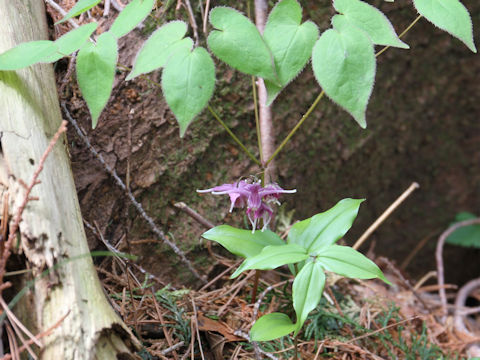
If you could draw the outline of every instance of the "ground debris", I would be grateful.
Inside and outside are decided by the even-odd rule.
[[[386,261],[390,264],[384,269],[393,286],[377,281],[354,280],[330,276],[327,284],[336,301],[332,301],[331,296],[324,296],[319,306],[310,315],[298,340],[299,356],[303,359],[416,359],[463,358],[469,345],[478,339],[466,338],[455,331],[451,318],[444,324],[439,321],[441,308],[436,286],[419,283],[416,287],[410,286],[390,261],[381,258],[376,261],[381,264]],[[142,283],[134,279],[127,279],[125,269],[110,259],[103,262],[99,269],[105,288],[115,307],[126,323],[132,328],[145,346],[143,359],[179,359],[192,357],[210,359],[255,359],[254,346],[237,334],[248,334],[256,313],[255,305],[249,303],[252,275],[247,273],[231,281],[227,272],[206,289],[176,289],[158,284],[147,276]],[[270,289],[265,295],[262,304],[258,310],[258,316],[274,311],[294,313],[290,308],[291,282],[287,273],[277,272],[278,278],[287,279],[279,282],[261,280],[261,290]],[[278,340],[259,344],[260,350],[278,359],[292,359],[294,355],[294,340],[288,336]],[[218,266],[226,269],[235,263],[222,258]],[[139,278],[146,274],[138,274]]]

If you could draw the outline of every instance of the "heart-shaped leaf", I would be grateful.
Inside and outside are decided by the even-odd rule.
[[[81,48],[86,42],[92,34],[96,29],[98,25],[94,22],[81,26],[76,29],[70,31],[56,40],[55,43],[57,47],[57,53],[44,59],[45,62],[53,62],[57,61],[62,58],[71,54]]]
[[[373,88],[376,66],[373,44],[365,32],[348,23],[347,19],[342,15],[335,15],[333,19],[333,28],[324,32],[313,48],[312,64],[315,77],[327,95],[336,103],[350,113],[362,128],[366,127],[365,114],[369,98]]]
[[[182,49],[191,49],[193,46],[193,41],[189,38],[184,38],[187,31],[187,24],[182,21],[173,21],[164,25],[155,31],[144,44],[138,53],[135,62],[132,72],[127,76],[126,80],[130,80],[141,74],[145,74],[160,68],[164,67],[166,63],[175,52]]]
[[[210,22],[215,29],[209,35],[207,41],[209,47],[213,54],[226,63],[236,69],[244,73],[253,75],[276,82],[278,81],[275,73],[272,55],[268,47],[254,24],[246,17],[234,9],[225,7],[215,7],[210,13]]]
[[[149,15],[152,10],[156,0],[133,0],[123,9],[115,20],[110,29],[109,32],[111,32],[117,39],[125,35],[131,31]]]
[[[259,318],[252,327],[250,331],[250,336],[252,341],[267,341],[279,338],[288,334],[295,330],[296,326],[290,319],[286,314],[280,313],[270,313]]]
[[[5,70],[17,70],[34,64],[40,62],[48,62],[44,60],[56,53],[57,47],[54,42],[46,40],[35,41],[22,43],[13,48],[8,50],[0,55],[0,71]]]
[[[64,22],[68,20],[73,17],[75,17],[97,5],[102,0],[79,0],[71,9],[65,16],[65,17],[55,24],[56,25]]]
[[[410,47],[399,39],[392,25],[388,19],[383,13],[373,6],[363,1],[357,0],[335,0],[333,4],[336,10],[347,18],[349,22],[366,32],[369,36],[374,44],[397,47],[407,49]]]
[[[281,245],[285,243],[278,235],[269,230],[251,232],[250,230],[238,229],[228,225],[220,225],[209,230],[201,235],[206,239],[217,242],[220,244],[233,254],[246,258],[252,257],[260,253],[265,246],[272,245]]]
[[[95,128],[100,114],[107,103],[110,96],[113,84],[118,56],[118,51],[116,39],[108,32],[99,36],[96,44],[88,43],[79,51],[77,58],[76,65],[77,79],[82,95],[87,103],[92,117],[92,127]]]
[[[317,261],[309,261],[305,265],[295,278],[292,290],[293,304],[297,317],[296,327],[294,335],[295,337],[302,327],[309,313],[314,309],[315,309],[320,301],[323,291],[325,283],[325,275],[322,267]]]
[[[175,53],[175,58],[167,62],[162,75],[162,88],[167,103],[174,114],[180,126],[180,136],[183,137],[185,131],[196,115],[200,113],[207,104],[213,94],[215,83],[215,69],[213,61],[208,52],[203,47],[198,47],[193,50],[182,48]]]
[[[333,245],[323,250],[318,254],[317,260],[325,269],[343,276],[351,278],[365,279],[378,278],[388,283],[390,283],[384,276],[382,272],[375,263],[357,251],[350,247],[346,246]]]
[[[270,105],[283,88],[298,75],[300,71],[304,68],[311,56],[313,47],[319,35],[317,26],[313,22],[309,21],[301,24],[302,14],[302,9],[299,3],[295,0],[281,0],[272,10],[268,18],[263,35],[264,39],[272,53],[278,77],[279,85],[270,81],[265,81],[268,95],[267,105]]]
[[[310,218],[293,225],[288,236],[288,244],[292,243],[297,244],[307,249],[310,255],[316,255],[320,250],[333,244],[341,238],[350,228],[358,213],[359,207],[364,200],[362,199],[352,199],[348,198],[340,201],[333,207],[327,211],[316,215]]]
[[[271,269],[287,264],[294,263],[305,260],[309,257],[305,248],[295,244],[285,244],[281,245],[273,245],[264,247],[260,253],[252,257],[248,257],[237,269],[231,276],[232,279],[238,276],[241,272],[252,269],[266,270]]]
[[[477,52],[473,38],[472,21],[468,11],[460,1],[456,0],[414,0],[413,2],[415,7],[419,13],[436,26],[462,41],[471,51],[475,53]]]

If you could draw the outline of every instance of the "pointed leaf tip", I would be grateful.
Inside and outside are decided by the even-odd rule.
[[[474,43],[472,21],[469,13],[465,6],[458,0],[414,0],[413,3],[418,12],[430,22],[441,29],[449,33],[453,36],[462,41],[472,52],[476,53],[477,51]]]
[[[101,0],[79,0],[71,9],[61,20],[54,24],[55,25],[62,23],[85,12],[100,3]]]
[[[215,83],[215,67],[212,59],[207,51],[203,47],[199,47],[191,51],[187,48],[179,49],[175,54],[175,59],[166,63],[162,76],[162,89],[167,103],[174,114],[179,124],[180,130],[180,136],[183,137],[188,127],[193,120],[205,107],[213,94]]]
[[[133,0],[123,9],[115,20],[110,29],[109,32],[111,32],[117,39],[127,34],[131,31],[149,15],[152,10],[156,0]]]
[[[348,246],[332,245],[331,246],[319,252],[317,259],[325,269],[346,277],[361,279],[367,279],[378,278],[389,284],[391,284],[385,277],[383,273],[375,263],[359,252]]]
[[[357,122],[362,128],[366,127],[365,115],[369,99],[373,89],[376,67],[375,55],[373,45],[366,33],[351,25],[343,15],[335,15],[333,19],[333,28],[324,32],[314,46],[312,57],[312,66],[316,78],[326,95],[352,115]]]
[[[27,67],[40,62],[47,62],[48,58],[54,55],[58,48],[54,42],[47,40],[35,41],[22,43],[13,48],[8,50],[0,55],[0,71],[12,71]]]
[[[293,225],[288,236],[288,243],[294,243],[302,246],[307,249],[310,255],[315,255],[321,250],[333,244],[346,234],[352,225],[358,213],[360,205],[364,200],[362,199],[353,199],[347,198],[340,201],[334,206],[325,212],[317,214],[310,218],[302,221]]]
[[[334,0],[334,8],[345,17],[348,21],[350,23],[367,33],[373,43],[378,45],[391,46],[406,49],[410,47],[399,39],[392,25],[386,16],[379,10],[375,7],[363,1],[357,0]]]
[[[182,21],[173,21],[164,25],[155,31],[144,44],[136,56],[135,63],[132,70],[125,80],[130,80],[142,74],[145,74],[160,68],[164,67],[167,62],[178,50],[185,49],[193,49],[193,42],[191,38],[184,38],[187,31],[187,24]]]
[[[79,51],[76,63],[77,78],[80,89],[90,111],[92,118],[92,128],[96,127],[99,116],[107,103],[111,93],[114,79],[118,55],[118,51],[116,39],[108,32],[99,36],[96,44],[88,43]]]

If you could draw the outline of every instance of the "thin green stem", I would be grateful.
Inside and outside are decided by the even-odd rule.
[[[256,87],[255,81],[255,77],[253,75],[252,77],[252,88],[254,104],[255,121],[256,125],[257,138],[260,157],[260,162],[263,163],[263,154],[261,137],[260,126],[258,108],[258,103]]]
[[[422,15],[420,15],[399,35],[399,38],[402,38],[422,17]],[[390,46],[386,46],[380,50],[375,56],[377,57],[390,48]]]
[[[212,106],[208,105],[207,108],[213,116],[224,128],[227,132],[240,147],[248,156],[253,161],[262,168],[262,163],[252,154],[238,138],[230,129],[226,124],[219,116],[211,107]]]
[[[292,136],[293,136],[303,123],[306,120],[316,107],[317,105],[324,95],[324,91],[322,89],[322,91],[317,97],[305,114],[303,115],[301,119],[277,148],[275,151],[267,161],[264,166],[266,166],[271,162],[284,147],[288,142]]]

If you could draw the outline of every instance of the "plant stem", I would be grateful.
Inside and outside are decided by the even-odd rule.
[[[255,77],[253,75],[252,78],[252,88],[254,103],[254,108],[256,127],[258,145],[260,157],[260,161],[263,165],[263,160],[264,156],[263,155],[261,134],[259,117],[258,108],[257,94],[255,81]]]
[[[267,161],[266,164],[267,165],[273,160],[284,147],[288,142],[290,139],[296,132],[303,123],[306,120],[316,107],[319,102],[324,95],[324,91],[322,91],[317,97],[305,114],[303,115],[301,119],[291,131]]]
[[[261,271],[259,270],[255,270],[255,273],[254,282],[251,294],[251,304],[254,304],[256,301],[256,299],[258,288],[259,279]]]
[[[238,138],[230,129],[214,110],[212,109],[210,105],[208,105],[207,108],[213,116],[224,128],[227,132],[233,139],[250,158],[254,162],[261,167],[262,167],[262,163],[252,154]]]
[[[297,360],[298,358],[298,338],[296,335],[294,338],[294,359]]]
[[[254,104],[254,109],[256,128],[258,146],[260,157],[260,162],[262,163],[261,182],[262,186],[266,185],[265,184],[265,169],[263,168],[264,160],[262,145],[262,140],[260,126],[258,106],[258,102],[257,93],[256,89],[255,76],[252,76],[252,89]],[[247,0],[247,15],[250,20],[252,20],[251,13],[251,0]],[[251,297],[254,298],[254,296]]]
[[[270,158],[275,149],[275,142],[274,127],[272,121],[272,114],[271,107],[267,105],[267,91],[263,78],[258,78],[256,82],[258,97],[258,118],[259,136],[261,144],[261,161],[264,167],[265,181],[267,182],[271,182],[275,180],[275,167],[273,163],[265,164],[264,160]],[[263,34],[268,14],[268,4],[267,0],[254,0],[255,24],[260,34]]]
[[[399,35],[399,38],[402,38],[422,17],[422,15],[420,15]],[[380,50],[375,56],[377,57],[387,50],[391,46],[386,46]]]

